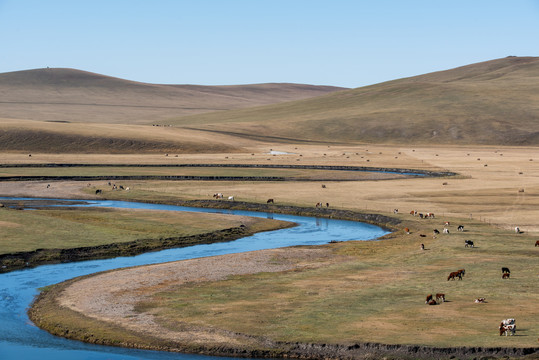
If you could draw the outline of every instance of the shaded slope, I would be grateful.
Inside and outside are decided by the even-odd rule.
[[[535,145],[539,144],[539,57],[510,57],[457,68],[335,93],[316,98],[262,107],[171,119],[170,124],[213,131],[239,132],[245,136],[293,138],[303,140],[385,143],[419,143]]]
[[[337,87],[296,84],[263,84],[223,86],[167,85],[140,83],[73,69],[64,69],[48,68],[6,73],[0,74],[0,117],[9,118],[52,121],[123,123],[156,123],[165,118],[221,110],[234,109],[294,100],[317,96],[343,89]]]

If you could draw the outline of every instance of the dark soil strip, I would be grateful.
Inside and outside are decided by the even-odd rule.
[[[236,227],[208,233],[183,237],[178,237],[151,239],[141,239],[128,242],[114,243],[96,246],[62,249],[38,249],[34,251],[26,252],[9,253],[0,255],[0,272],[6,272],[29,267],[34,267],[39,265],[70,262],[90,260],[110,258],[122,256],[133,256],[148,252],[162,250],[172,248],[184,247],[202,244],[231,241],[252,234],[244,227]]]

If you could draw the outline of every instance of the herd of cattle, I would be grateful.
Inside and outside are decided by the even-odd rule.
[[[504,319],[499,326],[499,330],[500,336],[504,335],[506,336],[515,334],[516,328],[515,319]],[[446,301],[445,294],[441,293],[436,293],[434,297],[432,294],[427,295],[425,302],[425,304],[432,305],[437,305]],[[465,273],[465,269],[460,269],[449,274],[446,281],[453,280],[462,280]],[[434,213],[419,213],[415,210],[410,212],[411,215],[418,216],[423,219],[434,218]],[[502,279],[506,279],[510,278],[510,271],[508,267],[502,267]],[[465,247],[474,247],[474,242],[470,240],[464,240],[465,244]],[[486,300],[483,296],[474,300],[475,303],[486,303]],[[450,224],[449,222],[445,222],[443,232],[445,234],[449,234],[448,228]],[[433,229],[433,238],[434,238],[441,233],[438,229]],[[464,226],[459,224],[456,231],[463,232],[464,230]],[[515,227],[515,232],[520,235],[521,232],[519,227]],[[405,232],[410,235],[410,230],[406,227]],[[539,246],[539,240],[536,240],[535,247]],[[425,250],[424,244],[421,244],[421,249]],[[393,213],[399,213],[396,208]],[[427,237],[423,234],[420,234],[420,237]]]

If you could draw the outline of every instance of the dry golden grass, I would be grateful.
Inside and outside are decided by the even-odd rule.
[[[159,164],[182,163],[214,163],[219,164],[244,163],[342,165],[388,167],[454,171],[461,175],[454,178],[427,178],[380,181],[350,181],[324,182],[327,188],[322,188],[320,182],[290,182],[285,185],[279,182],[218,182],[206,181],[154,182],[134,181],[126,182],[134,191],[130,193],[114,193],[119,197],[136,196],[136,190],[148,197],[161,195],[186,199],[209,199],[217,192],[235,196],[236,200],[245,201],[264,202],[269,198],[274,198],[277,204],[292,204],[312,206],[318,202],[329,202],[331,207],[392,213],[395,208],[405,213],[411,210],[435,212],[440,218],[447,216],[477,219],[507,228],[518,226],[524,231],[539,232],[539,225],[536,220],[539,216],[538,198],[539,192],[539,151],[532,147],[421,147],[369,145],[357,146],[321,146],[260,144],[262,145],[246,147],[246,153],[200,154],[184,154],[178,157],[159,155],[74,155],[33,154],[30,159],[27,154],[2,153],[4,163],[113,163],[122,164],[152,163]],[[47,196],[41,184],[26,184],[27,190],[36,196]],[[0,183],[0,193],[13,194],[21,187],[8,183]],[[268,155],[270,149],[295,153],[294,155]],[[96,187],[102,186],[107,182],[95,183]],[[80,189],[86,189],[85,183],[79,185]],[[77,184],[73,183],[72,189],[76,190]]]

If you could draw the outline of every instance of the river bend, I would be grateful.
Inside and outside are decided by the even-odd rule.
[[[222,359],[217,357],[120,348],[88,344],[53,336],[33,325],[27,316],[26,312],[39,288],[75,277],[112,269],[148,264],[258,250],[297,245],[314,245],[325,244],[332,240],[340,241],[355,240],[372,240],[387,234],[387,231],[376,226],[357,222],[320,218],[313,218],[271,213],[194,208],[166,205],[116,201],[86,201],[86,204],[73,206],[91,206],[159,210],[209,212],[273,218],[298,223],[296,227],[261,233],[229,242],[202,245],[158,251],[131,257],[123,257],[110,259],[48,265],[0,274],[0,360],[22,359],[57,360],[86,359],[90,360],[105,359],[118,360],[155,359],[207,360]]]

